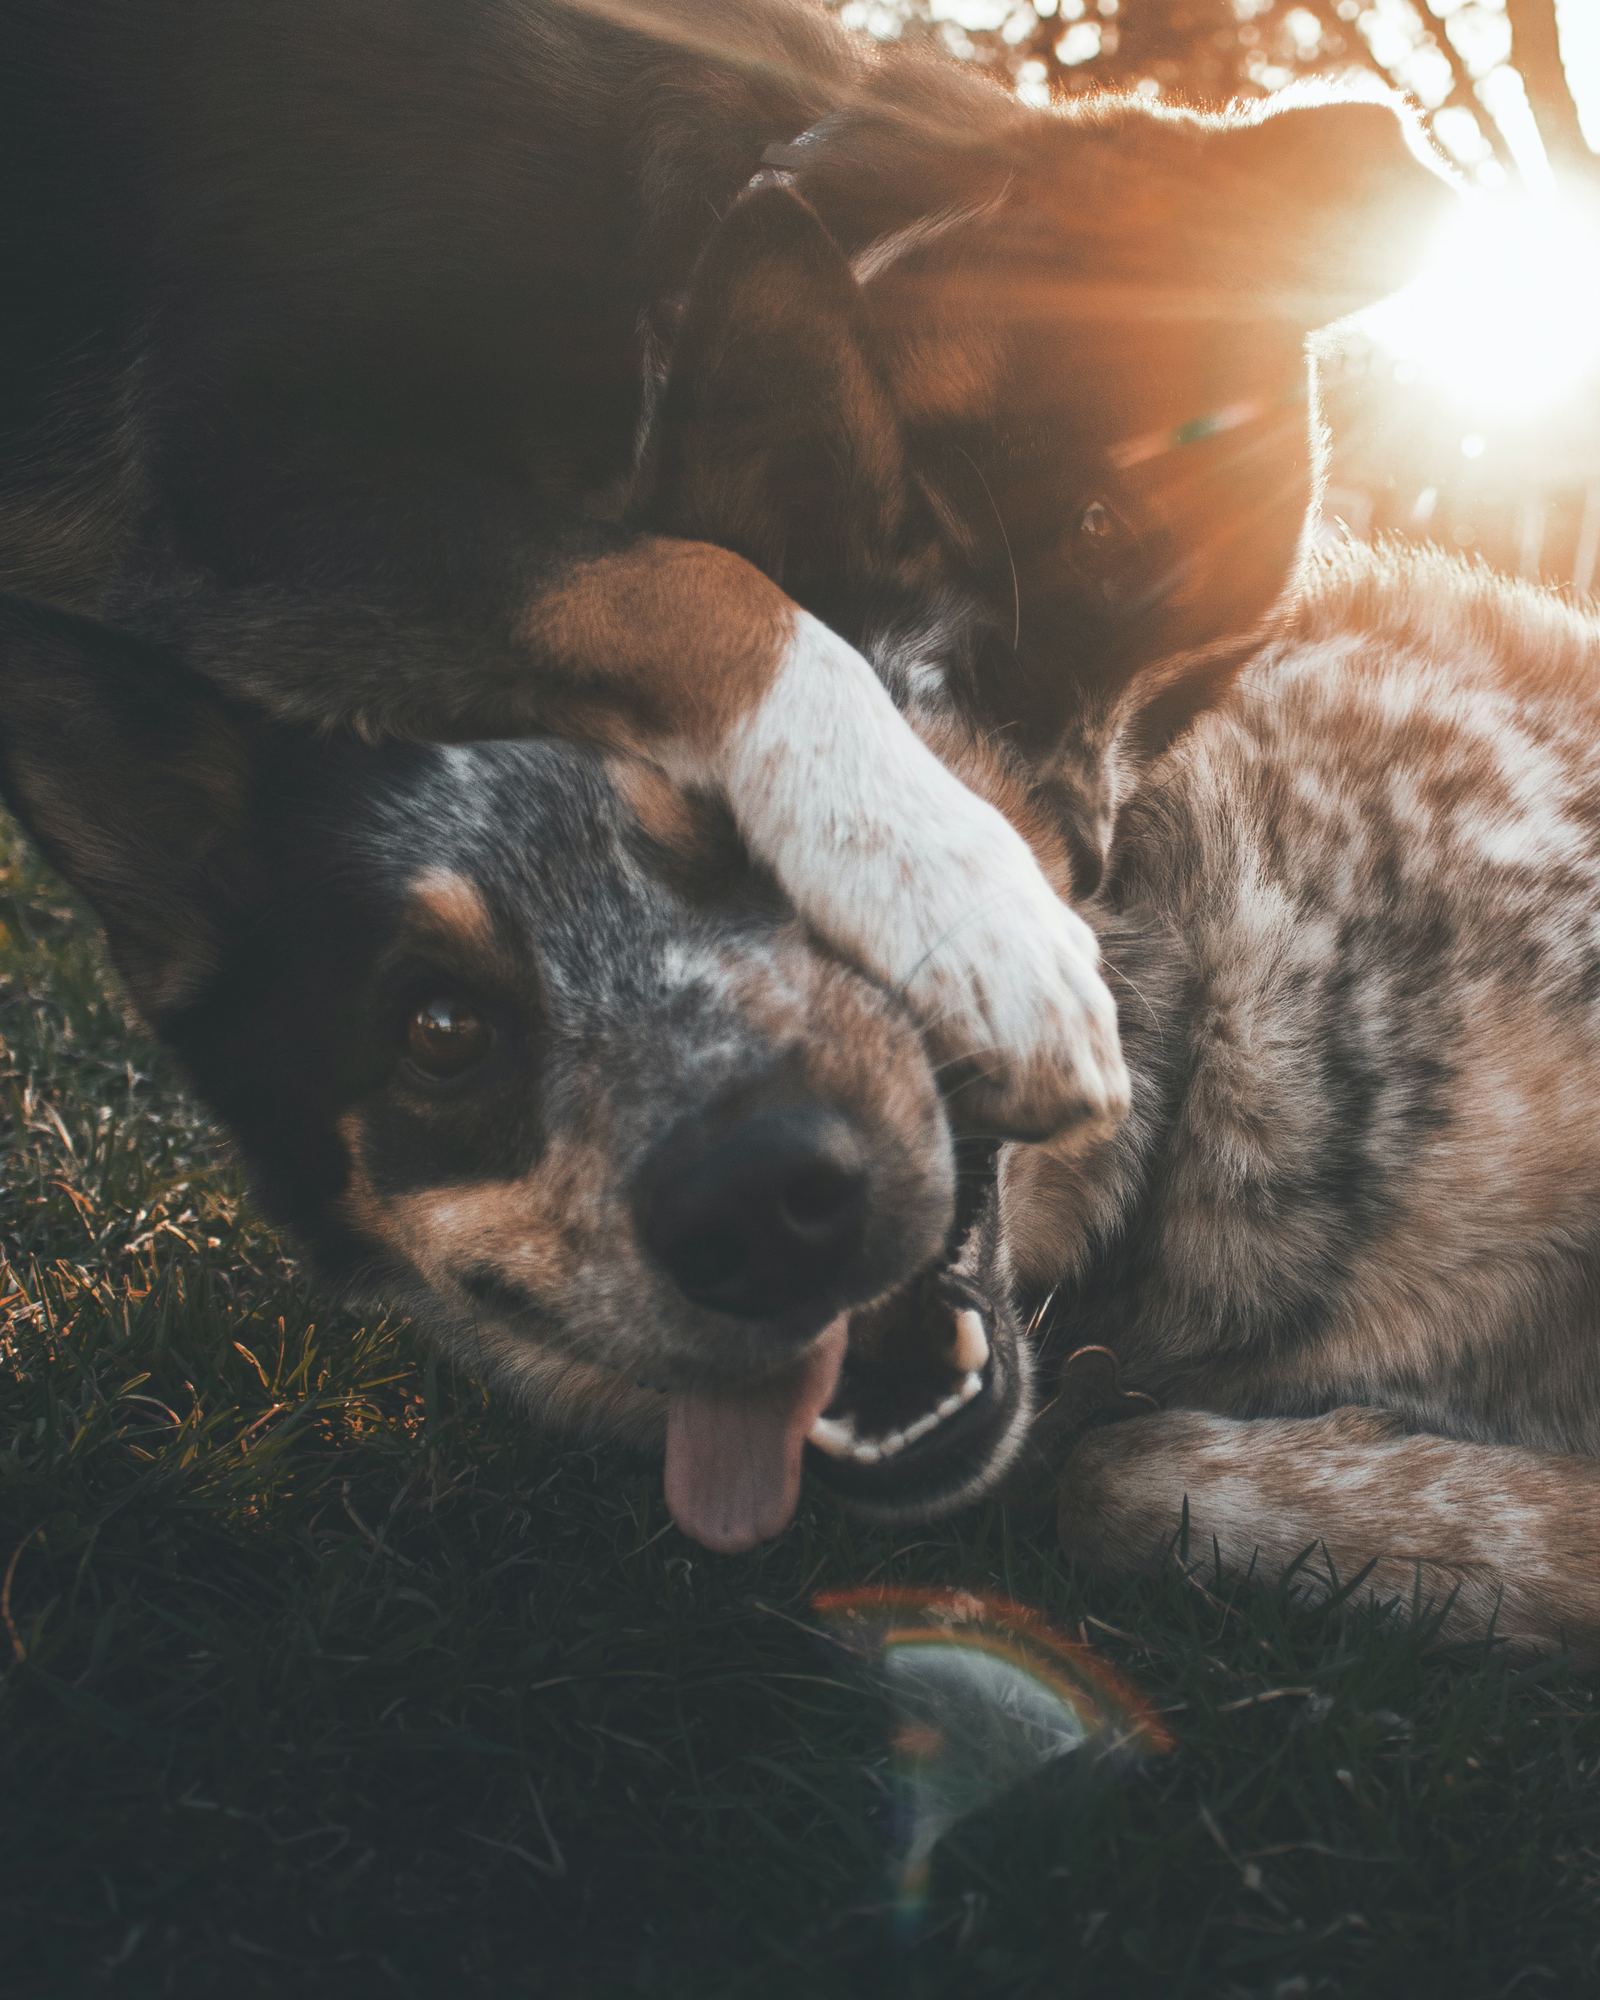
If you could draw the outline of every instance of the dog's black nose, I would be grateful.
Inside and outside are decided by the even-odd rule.
[[[778,1318],[836,1293],[847,1267],[861,1249],[867,1213],[868,1178],[862,1140],[849,1120],[830,1107],[810,1105],[716,1110],[682,1120],[652,1150],[635,1184],[633,1203],[637,1230],[645,1249],[692,1302],[740,1318]]]

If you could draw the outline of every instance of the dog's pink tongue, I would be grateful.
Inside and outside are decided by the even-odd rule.
[[[794,1367],[777,1377],[737,1390],[677,1392],[669,1399],[664,1493],[673,1519],[686,1534],[717,1553],[740,1553],[781,1532],[791,1520],[799,1497],[802,1451],[810,1426],[834,1396],[847,1343],[847,1318],[835,1319]]]

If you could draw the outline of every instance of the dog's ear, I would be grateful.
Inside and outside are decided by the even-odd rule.
[[[154,1023],[193,999],[216,963],[222,924],[239,899],[251,789],[249,735],[219,698],[160,652],[83,619],[0,600],[0,792],[66,882],[85,897],[105,927],[114,958],[139,1012]]]
[[[860,576],[892,547],[909,504],[905,453],[891,397],[873,365],[864,310],[849,263],[805,201],[776,185],[744,196],[715,231],[693,275],[656,434],[655,524],[673,533],[730,547],[791,588],[801,579]]]
[[[1226,171],[1216,190],[1231,212],[1226,225],[1240,252],[1240,280],[1309,332],[1386,297],[1418,274],[1431,241],[1459,197],[1448,170],[1408,106],[1388,94],[1357,96],[1309,91],[1285,92],[1260,114],[1222,134],[1221,151]]]

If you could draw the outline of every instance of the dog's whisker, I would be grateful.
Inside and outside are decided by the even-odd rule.
[[[1141,1003],[1149,1019],[1152,1029],[1159,1033],[1162,1026],[1161,1018],[1154,1004],[1124,967],[1109,962],[1104,968],[1109,984],[1127,987]]]
[[[957,443],[955,450],[970,466],[984,492],[1006,557],[1010,579],[1013,616],[1011,644],[1014,650],[1020,645],[1022,600],[1016,562],[1005,520],[983,470],[965,447]]]

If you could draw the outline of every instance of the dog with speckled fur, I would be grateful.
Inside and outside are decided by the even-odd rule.
[[[1081,1164],[1018,1148],[1006,1158],[1004,1208],[1018,1285],[1043,1300],[1050,1347],[1103,1344],[1164,1410],[1089,1433],[1068,1456],[1059,1517],[1068,1548],[1103,1567],[1169,1554],[1182,1522],[1197,1556],[1333,1587],[1364,1575],[1367,1593],[1409,1607],[1419,1591],[1448,1634],[1600,1650],[1600,691],[1600,620],[1586,610],[1432,554],[1351,551],[1313,566],[1284,624],[1229,698],[1153,769],[1119,821],[1113,872],[1094,919],[1120,991],[1136,1108],[1124,1135]],[[1031,1442],[1051,1464],[1062,1444],[1048,1418]]]

